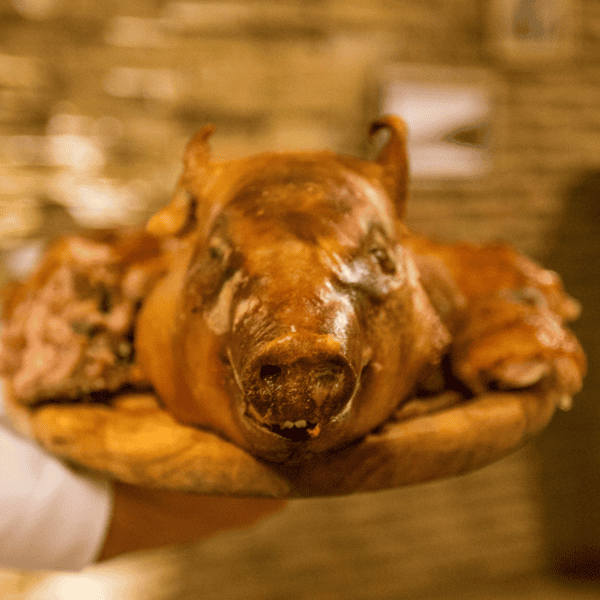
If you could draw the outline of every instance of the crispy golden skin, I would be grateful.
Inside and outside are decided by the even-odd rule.
[[[279,496],[349,493],[396,486],[458,474],[491,462],[525,442],[547,424],[557,405],[566,408],[580,386],[586,369],[584,352],[565,324],[578,316],[578,304],[563,291],[560,279],[506,245],[443,245],[414,234],[402,223],[408,190],[404,124],[398,117],[383,117],[370,130],[387,129],[391,135],[376,162],[370,162],[325,152],[263,155],[219,163],[211,163],[207,140],[215,128],[205,127],[189,143],[184,156],[184,170],[171,203],[151,219],[146,232],[115,232],[63,239],[48,254],[38,272],[6,299],[0,364],[9,388],[8,408],[20,428],[58,455],[130,482],[210,493]]]

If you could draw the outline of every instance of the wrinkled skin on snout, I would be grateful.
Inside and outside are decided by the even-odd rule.
[[[172,204],[150,222],[150,231],[178,236],[180,241],[169,276],[159,284],[143,308],[137,331],[138,357],[168,409],[183,422],[211,428],[260,457],[274,462],[301,460],[356,439],[384,422],[423,377],[436,366],[449,341],[448,333],[421,286],[412,255],[402,243],[406,232],[399,220],[404,194],[393,204],[389,191],[403,185],[405,165],[391,167],[327,153],[272,154],[211,165],[205,143],[211,129],[202,130],[188,145],[183,176]]]

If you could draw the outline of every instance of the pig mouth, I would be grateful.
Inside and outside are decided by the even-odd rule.
[[[280,422],[270,422],[269,415],[263,416],[258,413],[251,403],[246,403],[246,409],[243,415],[264,430],[277,436],[288,440],[292,442],[307,442],[319,436],[321,432],[321,423],[314,421],[308,421],[305,419],[299,419],[295,421],[287,420]]]
[[[317,423],[308,423],[304,420],[299,420],[293,423],[289,421],[284,422],[283,425],[277,425],[267,426],[270,430],[274,434],[287,439],[293,442],[307,442],[316,437],[320,434],[321,426]]]

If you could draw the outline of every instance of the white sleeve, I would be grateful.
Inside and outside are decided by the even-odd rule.
[[[8,429],[2,413],[2,400],[0,396],[0,565],[17,568],[63,570],[76,571],[92,563],[102,547],[112,512],[112,487],[109,481],[75,473],[36,445]]]

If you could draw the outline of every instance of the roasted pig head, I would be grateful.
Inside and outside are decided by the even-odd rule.
[[[369,432],[384,421],[438,363],[451,337],[422,287],[413,257],[402,242],[408,233],[400,221],[406,198],[406,157],[404,151],[404,127],[400,120],[390,119],[378,125],[388,127],[391,140],[376,163],[324,152],[279,154],[271,153],[229,162],[211,163],[207,143],[212,127],[201,130],[186,148],[184,171],[172,203],[150,221],[149,230],[159,236],[177,236],[181,245],[170,273],[147,299],[136,330],[139,361],[169,410],[181,421],[212,427],[261,458],[276,461],[299,459],[333,448]]]

